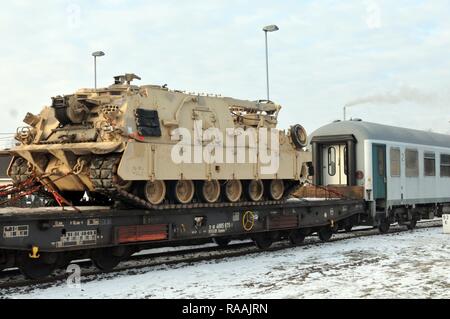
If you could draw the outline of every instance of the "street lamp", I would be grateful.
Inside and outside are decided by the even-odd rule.
[[[101,57],[105,55],[106,54],[102,51],[95,51],[97,52],[93,52],[92,55],[94,58],[94,68],[95,84],[95,89],[97,89],[97,65],[96,61],[97,57]]]
[[[270,101],[269,86],[269,71],[268,52],[268,32],[275,32],[279,30],[279,27],[275,25],[264,26],[263,30],[265,33],[265,38],[266,58],[266,71],[267,91],[267,100]]]

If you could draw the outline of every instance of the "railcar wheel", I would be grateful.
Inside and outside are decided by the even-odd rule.
[[[165,198],[166,194],[166,186],[164,181],[158,180],[156,181],[147,181],[144,185],[144,196],[145,198],[150,204],[155,205],[162,203]]]
[[[212,181],[203,181],[201,187],[201,196],[204,201],[208,203],[214,203],[218,201],[220,197],[221,190],[219,181],[215,180],[210,180]]]
[[[251,200],[255,202],[260,201],[262,198],[264,194],[264,185],[262,181],[260,180],[253,180],[249,182],[248,187],[248,195],[250,199]]]
[[[254,241],[257,247],[262,250],[265,250],[271,247],[273,243],[273,239],[269,234],[263,233],[264,234],[259,234],[254,237]]]
[[[242,196],[242,193],[243,189],[242,184],[240,180],[230,180],[226,182],[225,187],[225,191],[224,191],[227,201],[234,203],[239,201]]]
[[[224,247],[228,246],[228,244],[232,241],[228,238],[218,237],[219,238],[214,238],[214,242],[220,247]]]
[[[30,258],[28,250],[25,252],[20,252],[17,257],[17,264],[19,269],[24,276],[29,279],[41,279],[50,276],[57,267],[59,263],[59,254],[53,253],[39,253],[39,258]]]
[[[347,232],[351,232],[353,228],[353,225],[346,225],[344,228],[345,231]]]
[[[60,258],[58,258],[58,261],[56,267],[58,269],[65,269],[70,265],[72,260],[74,260],[71,255],[70,253],[60,253]]]
[[[299,245],[303,243],[306,237],[303,231],[299,230],[293,230],[289,235],[289,239],[292,245]]]
[[[417,224],[417,220],[413,219],[413,221],[412,219],[408,225],[407,224],[407,229],[410,230],[414,230],[416,228]]]
[[[332,238],[333,232],[331,228],[329,227],[323,227],[318,231],[318,235],[319,239],[323,242],[327,242]]]
[[[389,232],[390,226],[390,222],[388,220],[384,220],[382,221],[381,221],[378,227],[378,228],[380,232],[380,233],[385,234]]]
[[[285,188],[283,180],[271,180],[269,184],[269,194],[270,198],[276,201],[277,201],[282,199],[284,194]]]
[[[91,259],[97,268],[103,271],[109,271],[115,268],[121,261],[125,256],[125,252],[121,253],[117,253],[117,250],[114,248],[102,248],[100,249],[96,249],[91,252]]]
[[[187,204],[191,202],[194,196],[195,192],[195,187],[193,181],[189,180],[180,180],[175,182],[174,190],[175,196],[176,201],[182,204]]]
[[[3,250],[0,250],[0,271],[4,270],[5,269],[13,267],[15,262],[15,255],[14,253]]]

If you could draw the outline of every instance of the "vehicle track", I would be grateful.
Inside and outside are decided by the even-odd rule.
[[[354,230],[348,233],[342,232],[337,234],[328,242],[322,242],[316,237],[308,237],[302,245],[295,246],[285,241],[275,243],[271,248],[264,250],[257,249],[252,242],[239,243],[224,247],[213,246],[199,248],[178,250],[166,252],[137,255],[132,256],[127,260],[113,270],[106,272],[98,270],[92,265],[91,261],[82,261],[74,263],[80,266],[82,270],[82,283],[94,281],[100,279],[108,279],[122,274],[126,275],[143,273],[149,271],[144,268],[163,266],[174,268],[178,266],[182,267],[200,262],[216,260],[270,252],[275,252],[296,247],[304,247],[304,249],[333,243],[355,238],[359,238],[373,236],[380,236],[399,233],[409,231],[403,226],[392,226],[388,234],[383,234],[379,233],[378,229],[371,228]],[[23,289],[28,290],[44,288],[59,284],[64,284],[68,276],[64,270],[59,270],[52,276],[47,278],[36,280],[31,280],[23,279],[18,270],[5,271],[0,278],[0,298],[7,298],[8,294],[16,289]],[[418,222],[416,229],[442,227],[442,221],[438,220],[430,220]]]

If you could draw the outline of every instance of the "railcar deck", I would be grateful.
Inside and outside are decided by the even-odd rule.
[[[365,202],[358,200],[291,200],[277,205],[248,206],[212,208],[205,207],[185,209],[177,208],[160,211],[141,209],[122,209],[106,207],[79,207],[75,209],[70,207],[18,208],[0,208],[0,250],[30,250],[35,247],[44,252],[55,252],[92,249],[122,245],[145,244],[149,246],[187,241],[220,237],[234,238],[251,237],[257,234],[275,232],[284,232],[301,229],[313,229],[329,225],[335,227],[352,218],[365,219]]]

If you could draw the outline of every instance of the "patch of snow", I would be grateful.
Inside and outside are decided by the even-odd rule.
[[[190,298],[223,298],[227,299],[242,298],[371,298],[450,298],[450,236],[442,233],[442,228],[431,228],[380,236],[362,237],[319,245],[296,247],[274,252],[264,252],[240,257],[171,266],[148,267],[142,270],[125,272],[115,276],[106,275],[95,281],[82,283],[80,289],[67,287],[65,284],[26,292],[20,289],[2,296],[12,298]]]
[[[148,250],[143,250],[133,255],[141,255],[154,254],[167,252],[178,251],[193,249],[197,249],[213,247],[217,247],[217,244],[213,243],[209,243],[201,245],[184,246],[166,247],[147,249]],[[234,240],[230,242],[230,245],[237,244],[246,243],[251,242],[251,240]]]

